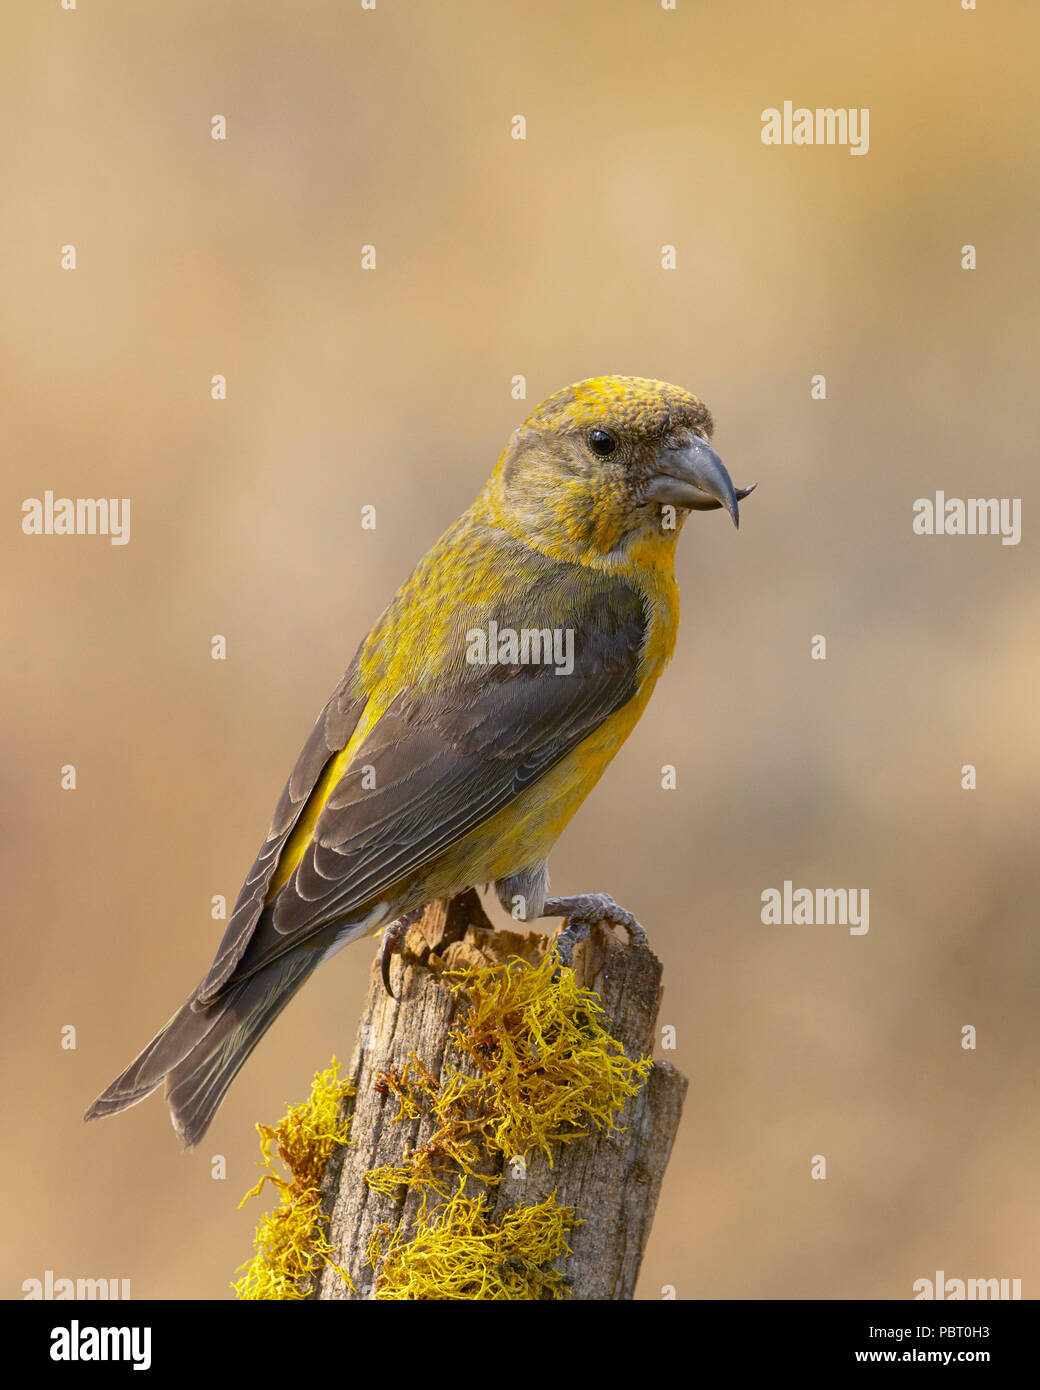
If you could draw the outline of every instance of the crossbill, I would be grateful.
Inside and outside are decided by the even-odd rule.
[[[678,387],[642,378],[607,375],[570,386],[539,405],[513,434],[482,493],[426,554],[362,643],[310,733],[286,785],[208,973],[180,1010],[87,1111],[86,1119],[118,1112],[143,1099],[163,1082],[174,1127],[187,1147],[202,1138],[231,1082],[265,1031],[318,965],[347,943],[384,927],[390,942],[433,901],[493,882],[502,904],[518,919],[565,916],[571,942],[604,918],[642,937],[637,920],[605,894],[549,898],[548,855],[560,834],[637,722],[674,647],[680,610],[673,566],[676,538],[689,512],[724,508],[738,525],[738,503],[751,489],[736,489],[711,444],[712,416],[698,399]]]

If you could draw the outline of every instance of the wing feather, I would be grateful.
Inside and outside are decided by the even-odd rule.
[[[544,616],[569,612],[574,632],[574,669],[564,676],[547,664],[472,667],[441,690],[411,686],[399,691],[361,742],[325,802],[301,858],[277,893],[264,901],[280,853],[331,756],[345,746],[365,704],[349,671],[313,732],[288,783],[270,833],[245,884],[220,952],[203,988],[207,999],[312,937],[323,945],[335,924],[363,918],[378,902],[394,898],[410,878],[531,787],[636,694],[647,621],[642,598],[630,584],[604,575],[591,585],[587,573],[569,577],[574,592],[560,594],[560,568],[555,566],[542,595],[527,589],[513,627],[552,627]]]
[[[269,885],[278,865],[282,851],[313,791],[331,758],[346,747],[368,700],[359,687],[359,659],[356,655],[314,725],[279,799],[270,828],[240,891],[213,964],[196,993],[196,1002],[208,1003],[228,983],[248,944],[262,912]]]

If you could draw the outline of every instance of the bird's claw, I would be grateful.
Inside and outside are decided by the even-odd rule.
[[[582,918],[572,917],[567,921],[565,928],[558,934],[554,943],[555,954],[560,965],[572,968],[574,947],[589,936],[591,928],[591,921]],[[559,976],[559,964],[553,975],[554,982]]]
[[[621,926],[626,930],[630,947],[641,948],[647,946],[648,942],[646,931],[632,913],[617,904],[609,894],[596,893],[563,898],[547,898],[542,911],[542,916],[561,916],[567,919],[565,928],[557,937],[554,944],[558,960],[566,966],[571,967],[574,946],[587,938],[594,923],[605,922],[612,926]]]
[[[392,998],[397,998],[391,985],[390,972],[392,957],[403,951],[409,927],[422,916],[424,909],[418,909],[402,916],[389,924],[384,930],[380,960],[381,976],[385,991]]]

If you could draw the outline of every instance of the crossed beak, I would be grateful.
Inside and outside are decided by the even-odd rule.
[[[658,455],[655,472],[644,494],[646,499],[694,510],[708,510],[725,506],[735,526],[739,527],[738,503],[753,491],[756,483],[744,488],[735,488],[724,464],[712,447],[699,436],[694,436],[689,443],[677,449],[663,449]]]

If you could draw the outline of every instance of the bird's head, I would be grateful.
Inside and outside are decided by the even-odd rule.
[[[671,546],[688,512],[726,508],[735,525],[739,524],[738,504],[753,488],[735,488],[726,469],[709,442],[714,422],[705,404],[681,388],[657,381],[623,375],[592,378],[563,389],[538,406],[513,434],[489,484],[489,497],[498,519],[537,548],[561,558],[622,557],[635,543],[652,539]]]

